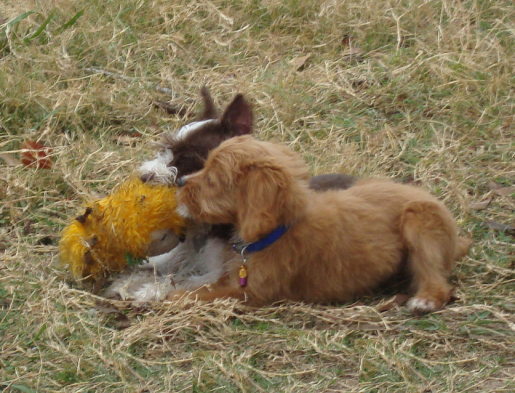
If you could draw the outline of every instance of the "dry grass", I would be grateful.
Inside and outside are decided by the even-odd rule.
[[[513,225],[514,191],[494,189],[515,183],[515,8],[510,0],[487,1],[307,0],[115,1],[3,0],[0,8],[0,150],[16,157],[24,140],[35,140],[53,148],[53,167],[48,171],[0,163],[0,391],[132,392],[180,391],[267,392],[515,392],[515,299],[515,247],[512,235],[485,226],[486,221]],[[116,330],[118,314],[108,315],[95,305],[96,297],[78,289],[56,258],[57,235],[87,196],[107,192],[152,153],[151,144],[164,129],[174,129],[188,120],[154,109],[151,100],[170,100],[173,105],[198,109],[198,91],[207,83],[219,105],[225,105],[236,92],[244,92],[254,102],[256,131],[260,138],[285,141],[304,155],[316,173],[339,171],[361,175],[384,175],[419,184],[444,200],[458,218],[462,231],[473,236],[474,246],[469,256],[458,264],[454,278],[460,300],[439,313],[416,319],[397,307],[380,314],[377,297],[351,307],[327,307],[290,304],[251,312],[231,302],[202,305],[147,304],[136,308],[115,304],[132,323],[126,330]],[[121,78],[87,72],[92,66],[127,77]],[[133,137],[133,146],[116,144],[119,136]],[[29,10],[37,11],[16,23],[8,23]],[[166,95],[155,90],[156,85],[170,89]],[[298,58],[311,54],[301,69]],[[492,199],[487,208],[477,202]]]

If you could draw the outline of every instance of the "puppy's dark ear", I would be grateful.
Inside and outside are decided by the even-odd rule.
[[[221,124],[228,137],[241,136],[241,135],[252,134],[252,124],[253,120],[252,111],[250,106],[241,94],[238,94],[226,109],[222,116]]]
[[[201,93],[204,105],[204,109],[202,113],[198,116],[197,120],[200,121],[202,120],[217,119],[219,118],[219,112],[213,100],[207,87],[203,86],[201,90]]]

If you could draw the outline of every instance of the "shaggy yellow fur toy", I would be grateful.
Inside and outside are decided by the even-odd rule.
[[[184,234],[185,222],[175,211],[176,205],[176,188],[164,185],[151,185],[143,182],[137,177],[121,184],[107,197],[87,204],[84,214],[80,215],[63,230],[59,246],[59,260],[68,266],[75,278],[96,280],[111,273],[123,270],[127,264],[128,258],[142,259],[149,256],[162,254],[174,248]]]

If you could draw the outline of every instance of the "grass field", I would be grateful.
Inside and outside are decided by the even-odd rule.
[[[515,7],[512,0],[354,0],[102,0],[2,0],[0,7],[0,223],[0,392],[515,392]],[[363,176],[386,176],[417,185],[440,197],[455,214],[463,235],[472,235],[473,246],[468,256],[457,264],[453,278],[458,299],[439,313],[416,318],[397,306],[381,313],[382,305],[392,294],[364,299],[355,305],[317,306],[290,304],[251,312],[230,300],[209,305],[146,304],[135,307],[120,302],[99,308],[96,297],[79,287],[57,260],[58,232],[76,215],[85,199],[107,193],[153,153],[152,144],[164,130],[173,130],[189,121],[188,116],[170,115],[153,104],[158,99],[194,114],[200,107],[199,90],[206,83],[219,106],[224,107],[237,92],[243,92],[253,104],[258,138],[285,142],[304,156],[315,174],[336,171]],[[32,140],[51,148],[51,169],[38,169],[18,164],[23,142]],[[120,320],[131,322],[127,329],[117,329]]]

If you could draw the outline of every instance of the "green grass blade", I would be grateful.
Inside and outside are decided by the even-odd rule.
[[[37,31],[32,34],[31,36],[27,37],[25,37],[23,41],[27,43],[31,41],[33,39],[39,36],[45,29],[50,22],[54,17],[54,13],[52,11],[50,15],[48,18],[47,18],[37,30]]]
[[[8,27],[13,27],[14,25],[14,32],[16,33],[17,31],[18,23],[22,20],[26,18],[32,14],[36,13],[36,11],[28,11],[18,16],[12,20],[6,23],[1,31],[4,33]]]
[[[5,25],[10,27],[14,25],[22,20],[26,18],[32,14],[36,13],[36,11],[29,11],[20,15],[7,23],[7,24]]]
[[[59,33],[70,27],[75,24],[80,17],[84,14],[85,10],[86,9],[84,9],[80,11],[67,22],[60,27],[57,31]]]
[[[29,340],[29,342],[25,345],[29,346],[33,343],[38,340],[41,335],[47,328],[47,323],[43,324],[37,334],[35,335],[33,339]]]
[[[14,390],[17,390],[21,392],[28,393],[35,393],[35,391],[24,385],[11,385],[10,388]]]
[[[45,115],[41,121],[37,123],[34,127],[37,129],[38,128],[47,120],[55,114],[60,112],[65,109],[63,107],[59,107]]]

